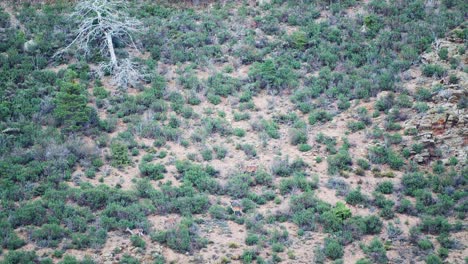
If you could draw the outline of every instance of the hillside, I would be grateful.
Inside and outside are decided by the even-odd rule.
[[[467,205],[468,154],[468,54],[468,3],[458,0],[426,1],[367,1],[277,0],[265,1],[124,1],[52,1],[0,2],[0,263],[346,263],[468,263]]]

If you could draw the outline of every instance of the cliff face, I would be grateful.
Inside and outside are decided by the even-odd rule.
[[[406,130],[418,130],[416,141],[424,146],[424,150],[420,153],[414,156],[415,162],[422,163],[428,162],[437,157],[442,159],[446,164],[448,161],[448,157],[456,157],[460,160],[466,160],[468,137],[468,114],[466,110],[468,94],[468,74],[464,71],[463,67],[468,61],[468,57],[466,53],[460,54],[464,47],[463,40],[457,37],[457,32],[464,29],[461,27],[450,32],[447,37],[436,42],[434,51],[422,55],[422,60],[424,64],[421,66],[422,70],[429,65],[440,65],[448,70],[444,77],[437,78],[429,77],[421,74],[409,82],[409,87],[414,87],[416,94],[418,89],[424,88],[432,90],[427,103],[428,108],[425,112],[414,115],[405,124]],[[453,59],[449,60],[443,59],[440,55],[447,51],[447,57]],[[459,61],[461,66],[454,66],[455,61]]]

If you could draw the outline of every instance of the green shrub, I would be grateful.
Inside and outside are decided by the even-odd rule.
[[[225,97],[232,94],[236,89],[238,86],[238,80],[227,75],[225,75],[221,73],[218,73],[213,76],[210,76],[207,81],[207,85],[210,91],[213,91],[214,95]]]
[[[262,169],[257,169],[254,176],[255,182],[258,185],[271,186],[273,182],[273,179],[272,175],[271,175],[264,170]]]
[[[451,227],[450,223],[448,221],[445,217],[441,216],[438,216],[433,218],[429,217],[424,217],[420,225],[421,231],[427,233],[432,234],[436,234],[447,233],[450,231]]]
[[[10,250],[14,250],[19,248],[25,245],[25,241],[18,237],[11,225],[8,222],[4,221],[0,223],[0,248],[5,248]]]
[[[341,258],[344,254],[343,246],[336,240],[331,238],[326,238],[325,241],[324,252],[327,257],[333,260],[335,260]]]
[[[217,160],[218,159],[222,159],[221,160],[225,158],[227,154],[227,148],[220,146],[214,146],[213,149],[216,155]]]
[[[214,205],[210,207],[209,212],[212,218],[219,219],[226,219],[227,217],[227,210],[223,207],[219,205]]]
[[[216,105],[220,104],[222,100],[220,96],[216,94],[209,93],[207,96],[207,99],[211,104]]]
[[[316,230],[316,219],[314,210],[310,208],[311,209],[308,209],[296,212],[293,216],[293,222],[298,225],[301,229],[306,230]]]
[[[399,155],[389,148],[385,146],[371,146],[368,150],[368,157],[370,161],[376,164],[388,164],[392,169],[397,170],[401,168],[404,164],[404,159]]]
[[[347,126],[349,130],[354,133],[354,132],[365,129],[366,126],[364,122],[360,121],[354,122],[356,121],[351,121],[347,123]]]
[[[421,250],[428,250],[433,248],[433,244],[432,243],[429,239],[425,238],[425,239],[420,240],[417,242],[418,246]]]
[[[235,198],[243,198],[249,193],[250,187],[253,183],[253,180],[251,175],[245,174],[235,174],[230,177],[226,186],[226,193]]]
[[[196,232],[196,225],[192,220],[188,219],[183,219],[177,227],[167,230],[158,232],[152,238],[160,243],[164,243],[170,248],[176,251],[181,253],[190,252],[200,249],[206,246],[207,240],[198,236]]]
[[[204,148],[201,152],[201,157],[202,155],[203,160],[208,161],[212,160],[213,159],[213,155],[212,150],[208,148]]]
[[[426,257],[425,263],[428,264],[443,264],[443,262],[437,255],[431,254]]]
[[[349,218],[350,216],[351,218],[351,210],[345,206],[345,204],[341,202],[337,202],[334,208],[333,209],[333,213],[339,218],[344,221],[344,220]]]
[[[307,144],[308,139],[307,132],[305,129],[296,129],[294,128],[289,131],[290,141],[291,145]]]
[[[159,180],[164,178],[164,175],[167,171],[164,165],[160,164],[153,164],[145,162],[144,162],[139,165],[139,169],[142,176],[147,177],[148,177],[153,180]]]
[[[257,235],[253,234],[248,234],[245,240],[246,245],[250,245],[249,246],[257,244],[259,240],[259,237]]]
[[[380,192],[384,194],[391,194],[393,191],[393,183],[389,181],[386,181],[379,183],[376,189],[376,191]]]
[[[140,261],[135,257],[128,255],[130,254],[125,253],[125,255],[124,253],[121,259],[120,258],[119,264],[140,264]]]
[[[236,144],[236,149],[241,149],[245,154],[248,158],[253,158],[257,156],[257,152],[256,151],[255,146],[254,146],[250,144],[238,144],[237,146]]]
[[[261,63],[255,61],[250,68],[249,77],[253,80],[257,88],[263,89],[279,91],[289,88],[291,88],[297,85],[297,76],[293,70],[289,65],[277,62],[270,59],[268,59]]]
[[[272,251],[275,252],[283,252],[284,250],[284,246],[280,243],[274,243],[272,246]]]
[[[301,31],[296,31],[292,33],[290,37],[291,43],[294,49],[302,50],[306,47],[307,43],[307,36],[305,32]]]
[[[440,78],[446,75],[446,71],[442,66],[435,64],[427,64],[423,66],[422,71],[423,75],[427,77],[435,77]]]
[[[361,204],[365,205],[367,203],[367,199],[365,195],[361,193],[361,189],[359,188],[356,189],[351,191],[346,197],[346,199],[345,199],[348,204],[354,205]]]
[[[10,251],[6,254],[4,258],[3,263],[8,264],[29,264],[38,263],[38,257],[34,251],[22,251],[18,250],[16,251]]]
[[[246,120],[250,119],[250,114],[247,112],[234,112],[233,115],[235,121],[239,121]]]
[[[21,205],[14,213],[10,220],[11,223],[14,228],[16,227],[30,225],[34,225],[39,226],[47,222],[47,212],[45,207],[41,201],[34,201],[32,202],[28,202]]]
[[[268,135],[269,136],[274,139],[280,139],[279,126],[275,121],[272,120],[268,121],[266,120],[262,120],[261,123],[262,126],[265,131]]]
[[[112,161],[111,162],[112,166],[116,167],[120,167],[124,166],[132,164],[131,163],[131,161],[128,155],[128,150],[127,146],[122,143],[118,142],[116,142],[111,144],[111,157]]]
[[[299,151],[304,152],[310,151],[312,148],[310,145],[306,144],[300,144],[298,148]]]
[[[411,215],[415,210],[410,200],[406,199],[403,199],[397,207],[397,212],[399,213],[403,213]]]
[[[447,60],[448,58],[448,49],[446,48],[442,48],[438,51],[438,55],[441,60]]]
[[[99,186],[100,187],[86,189],[81,192],[77,198],[77,203],[82,206],[87,206],[91,208],[92,210],[96,210],[104,208],[109,200],[110,192],[109,188],[103,185]]]
[[[405,194],[409,195],[414,196],[416,191],[427,187],[429,183],[425,176],[422,173],[418,172],[413,172],[415,173],[410,173],[404,174],[404,175],[401,182],[404,189]]]
[[[146,248],[146,243],[140,236],[136,235],[132,235],[130,238],[130,240],[132,244],[132,246],[142,248],[144,248],[142,249]]]
[[[363,247],[363,250],[366,255],[372,260],[373,260],[373,263],[388,263],[388,259],[386,255],[386,251],[384,246],[382,242],[377,238],[374,238],[370,243],[369,245]]]
[[[93,90],[93,94],[96,98],[101,99],[106,99],[110,94],[111,93],[104,88],[105,87],[99,86],[95,86]]]
[[[318,122],[325,123],[332,120],[333,119],[333,115],[324,110],[318,110],[313,112],[309,115],[308,120],[310,125],[314,125]]]
[[[96,124],[97,120],[97,116],[95,111],[87,105],[88,100],[86,96],[85,90],[81,85],[67,82],[61,82],[61,91],[57,93],[55,100],[56,106],[54,110],[54,115],[57,120],[59,125],[63,125],[65,131],[73,132],[81,129],[88,125]]]
[[[437,252],[440,258],[445,259],[447,258],[449,254],[449,250],[446,248],[442,247],[441,246]]]
[[[360,259],[354,264],[372,264],[372,261],[371,261],[367,259]]]
[[[411,97],[405,94],[399,94],[397,98],[396,104],[401,108],[411,108],[413,104],[411,100]]]
[[[244,137],[246,133],[244,129],[240,128],[234,128],[233,130],[233,134],[238,137]]]
[[[327,159],[328,167],[328,172],[330,175],[334,175],[343,170],[349,170],[351,165],[352,165],[352,159],[349,153],[346,149],[340,149],[338,153],[334,155],[329,156]]]
[[[400,144],[403,140],[401,135],[397,133],[393,134],[387,134],[385,135],[385,139],[391,144]]]
[[[434,174],[439,175],[443,174],[445,171],[445,167],[441,160],[437,160],[439,161],[434,162],[432,168]]]
[[[364,219],[365,233],[368,234],[379,234],[381,231],[383,224],[381,220],[376,216],[373,215],[365,218]]]
[[[417,88],[415,95],[414,95],[417,100],[420,101],[430,101],[431,97],[432,99],[432,94],[430,90],[425,88]]]
[[[202,166],[189,164],[186,168],[182,170],[183,174],[183,180],[192,184],[200,191],[207,191],[211,193],[215,193],[219,192],[220,188],[221,188],[218,182],[213,178],[213,174],[210,174],[209,168],[203,168]],[[181,167],[176,168],[180,171]],[[177,167],[177,163],[176,166]]]
[[[361,169],[366,170],[370,169],[370,165],[368,161],[364,159],[358,159],[357,162],[357,164]]]
[[[41,228],[34,231],[31,236],[32,240],[35,241],[38,246],[43,247],[49,247],[53,248],[57,247],[63,238],[67,236],[68,232],[67,230],[56,224],[44,224]]]
[[[384,219],[392,219],[395,215],[394,211],[392,206],[384,206],[381,210],[379,215]]]
[[[257,258],[257,253],[251,250],[244,250],[242,254],[242,261],[244,264],[253,263],[251,262]]]

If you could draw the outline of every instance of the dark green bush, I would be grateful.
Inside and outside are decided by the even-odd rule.
[[[190,252],[200,249],[206,246],[207,240],[200,237],[196,231],[196,224],[190,219],[183,219],[178,225],[177,227],[165,231],[161,231],[155,234],[152,238],[160,243],[164,243],[170,248],[176,251],[181,253]]]
[[[248,234],[245,240],[246,245],[250,245],[249,246],[257,244],[259,240],[259,237],[257,235],[253,234]]]
[[[38,257],[35,252],[31,251],[11,251],[6,254],[4,259],[2,263],[9,264],[29,264],[38,263]]]
[[[367,197],[363,194],[361,193],[361,189],[359,188],[356,189],[351,191],[346,197],[346,201],[348,204],[355,205],[361,204],[364,205],[367,203]]]
[[[338,153],[334,155],[330,155],[327,159],[328,167],[328,173],[331,175],[337,174],[339,172],[343,170],[349,170],[351,165],[353,164],[352,159],[347,149],[346,149],[341,148],[338,152]]]
[[[329,258],[333,260],[334,260],[338,259],[342,257],[344,253],[343,247],[337,240],[330,238],[326,238],[325,240],[324,251],[325,255]]]
[[[432,97],[431,91],[429,89],[423,88],[418,88],[416,91],[415,95],[414,95],[417,100],[420,101],[429,101]]]
[[[412,173],[408,173],[404,175],[401,182],[404,189],[405,194],[409,195],[414,196],[416,191],[427,187],[429,183],[425,176],[421,173],[419,172],[416,172]]]
[[[226,209],[223,207],[219,205],[214,205],[209,208],[209,212],[211,216],[212,217],[216,219],[226,219],[228,214]]]
[[[251,175],[245,174],[236,174],[228,178],[228,182],[226,186],[226,193],[235,198],[243,198],[249,193],[250,187],[253,183],[253,179]]]
[[[393,183],[389,181],[383,181],[385,182],[381,182],[376,188],[376,191],[380,192],[384,194],[391,194],[393,191]]]
[[[352,132],[354,132],[365,129],[366,127],[365,123],[361,121],[356,121],[358,122],[352,121],[351,121],[347,123],[347,125],[348,129]]]
[[[111,148],[112,162],[111,161],[112,166],[119,167],[125,166],[130,164],[132,162],[131,161],[128,155],[128,147],[122,143],[118,142],[116,142],[111,144]]]
[[[308,120],[310,125],[314,125],[318,122],[324,123],[332,120],[333,119],[333,115],[324,110],[318,110],[313,112],[309,115]]]
[[[383,224],[381,220],[376,216],[373,215],[365,218],[364,217],[365,229],[365,233],[368,234],[379,234],[381,231]]]
[[[441,60],[447,60],[448,58],[448,49],[446,48],[441,48],[440,50],[439,48],[438,55]]]
[[[5,221],[0,223],[0,248],[5,248],[10,250],[14,250],[19,248],[25,245],[25,241],[18,237],[11,225],[7,222]]]
[[[440,78],[446,75],[446,71],[442,66],[435,64],[427,64],[423,66],[422,71],[423,75],[427,77],[435,77]]]
[[[239,85],[238,80],[236,79],[220,73],[218,73],[213,76],[209,77],[207,83],[209,89],[213,91],[214,94],[220,96],[225,97],[232,94],[232,93],[238,89]]]
[[[41,247],[49,247],[53,248],[57,247],[61,240],[67,236],[69,232],[67,230],[56,224],[44,224],[42,227],[34,231],[31,236],[31,239],[36,242],[37,245]]]
[[[388,259],[386,255],[386,250],[383,244],[378,238],[374,238],[370,243],[369,245],[365,246],[364,246],[363,250],[370,259],[373,260],[373,263],[388,263]]]
[[[272,138],[275,139],[280,139],[279,126],[274,120],[266,121],[268,120],[262,120],[261,124],[266,133]]]
[[[164,165],[160,164],[153,164],[145,162],[143,162],[139,165],[139,169],[142,176],[147,177],[148,177],[153,180],[159,180],[164,178],[164,175],[167,171]]]
[[[130,238],[130,240],[132,244],[132,246],[141,248],[145,248],[146,247],[146,243],[140,236],[136,235],[132,235]]]
[[[297,84],[297,77],[294,71],[289,65],[277,62],[270,59],[268,59],[261,63],[257,62],[253,63],[251,67],[249,72],[249,76],[258,88],[263,89],[279,91],[286,89],[295,87]]]
[[[446,218],[441,216],[438,216],[433,218],[429,217],[424,217],[420,225],[421,231],[424,232],[431,234],[438,234],[445,233],[449,232],[451,228],[450,224]]]
[[[24,204],[15,211],[10,221],[13,227],[16,227],[28,225],[34,225],[39,226],[47,222],[47,212],[45,207],[41,201],[35,201],[33,202],[29,202]]]
[[[426,257],[425,262],[427,264],[441,264],[445,263],[436,255],[432,254]]]
[[[432,243],[429,239],[425,238],[425,239],[420,240],[417,242],[418,246],[421,250],[428,250],[433,248],[433,244]]]

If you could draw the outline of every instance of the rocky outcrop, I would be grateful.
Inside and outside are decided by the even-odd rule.
[[[432,63],[442,65],[447,69],[450,69],[447,76],[435,82],[426,77],[422,76],[419,78],[428,80],[421,80],[422,83],[431,84],[437,84],[438,88],[432,95],[430,102],[428,102],[429,109],[424,113],[415,115],[405,122],[405,129],[408,131],[417,131],[414,140],[423,146],[423,151],[412,156],[415,162],[424,163],[431,161],[435,157],[447,160],[451,157],[456,157],[460,160],[466,160],[468,149],[468,113],[466,109],[466,101],[468,97],[468,74],[463,71],[464,63],[468,59],[466,54],[459,54],[459,48],[464,45],[458,42],[449,34],[448,38],[436,42],[434,49],[435,51],[422,55],[422,59],[423,63]],[[461,65],[454,69],[448,62],[440,59],[436,51],[441,48],[447,48],[450,57],[455,57],[459,60]],[[450,76],[456,76],[457,82],[453,84],[450,80]],[[424,87],[431,89],[432,87]]]

